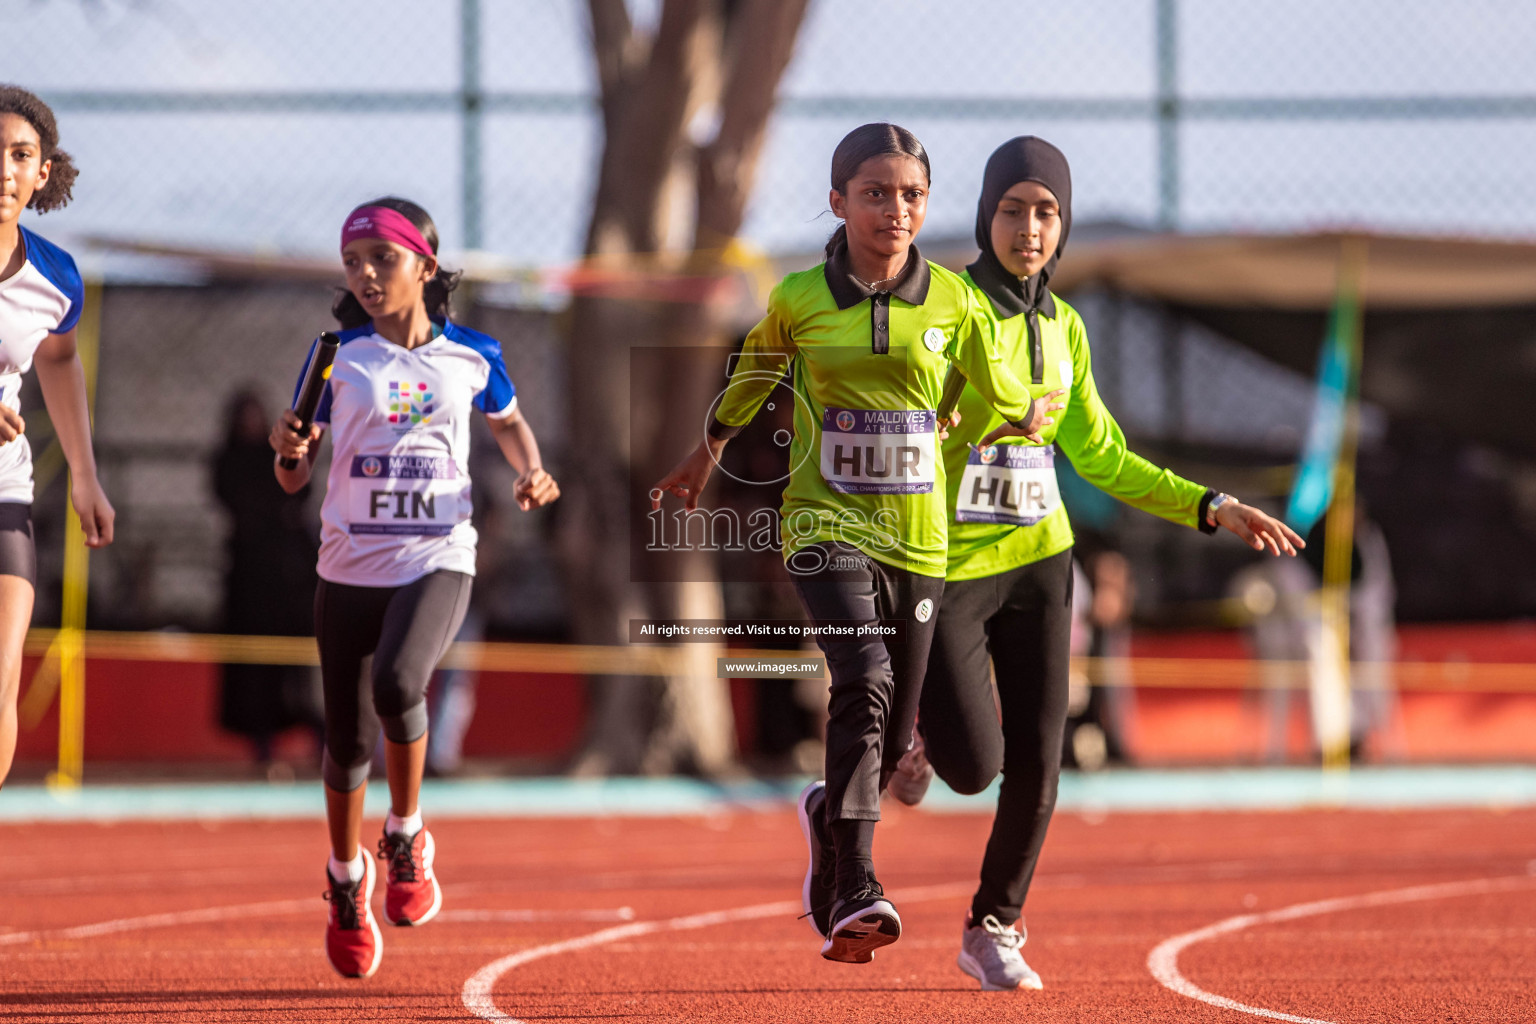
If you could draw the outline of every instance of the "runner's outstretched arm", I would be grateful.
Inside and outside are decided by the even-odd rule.
[[[551,504],[560,497],[560,489],[556,481],[543,467],[540,451],[532,430],[519,409],[515,409],[506,417],[489,417],[487,421],[499,447],[510,465],[519,473],[515,493],[518,506],[525,511]]]

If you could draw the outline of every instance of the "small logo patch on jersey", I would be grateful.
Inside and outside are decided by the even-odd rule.
[[[929,621],[932,616],[934,608],[932,600],[925,598],[916,605],[914,613],[915,617],[919,623],[925,623]]]
[[[946,340],[942,330],[937,327],[930,327],[923,334],[923,341],[926,348],[931,352],[938,353],[944,348]]]
[[[435,396],[424,382],[390,381],[387,405],[388,422],[406,428],[430,423],[434,407],[433,400]]]

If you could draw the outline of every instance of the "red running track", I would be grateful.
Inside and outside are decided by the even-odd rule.
[[[443,916],[420,930],[386,928],[384,965],[373,979],[349,982],[330,973],[321,951],[324,832],[319,821],[0,826],[0,1022],[474,1021],[466,1002],[500,1018],[541,1022],[730,1022],[1167,1021],[1536,1022],[1536,810],[1060,816],[1053,828],[1029,905],[1027,958],[1046,980],[1045,992],[982,993],[954,965],[959,929],[988,822],[984,819],[890,809],[877,837],[876,860],[906,922],[905,936],[863,967],[821,961],[818,940],[784,903],[797,901],[804,854],[792,811],[675,819],[441,821],[434,824],[445,895]],[[1254,923],[1184,946],[1175,965],[1187,985],[1275,1017],[1205,1004],[1163,986],[1148,968],[1148,955],[1167,940],[1242,915]],[[1271,920],[1262,915],[1319,899],[1340,901],[1325,912]],[[1448,886],[1372,904],[1355,897],[1422,886]]]

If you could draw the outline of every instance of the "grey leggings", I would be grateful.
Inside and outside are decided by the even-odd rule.
[[[400,587],[360,587],[320,580],[315,596],[315,623],[320,655],[325,705],[325,748],[321,774],[327,787],[344,793],[355,789],[366,780],[380,727],[391,742],[402,744],[418,741],[427,731],[426,690],[432,673],[458,631],[467,610],[472,577],[460,572],[437,571]],[[364,660],[372,656],[372,672],[364,676]]]

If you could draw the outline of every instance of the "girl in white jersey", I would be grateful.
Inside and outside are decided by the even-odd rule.
[[[12,762],[17,734],[16,706],[24,642],[33,607],[36,563],[30,511],[33,498],[32,457],[18,403],[22,374],[35,365],[46,407],[71,472],[71,497],[90,547],[102,547],[112,541],[114,512],[97,479],[83,371],[76,352],[76,327],[83,305],[82,280],[70,255],[19,224],[20,213],[28,207],[44,214],[68,203],[77,172],[68,154],[58,149],[58,132],[52,110],[32,93],[14,86],[0,85],[0,316],[0,785],[4,782]]]
[[[427,744],[426,686],[465,615],[475,560],[476,531],[470,523],[469,416],[481,409],[506,459],[520,474],[515,494],[523,510],[550,504],[560,491],[541,463],[537,442],[522,415],[497,341],[449,320],[449,296],[459,277],[438,267],[438,232],[424,209],[390,196],[352,210],[343,226],[341,248],[348,286],[335,305],[342,340],[312,429],[301,437],[298,417],[289,409],[271,433],[277,479],[291,494],[307,484],[323,430],[334,430],[334,449],[324,502],[315,615],[325,697],[326,741],[322,768],[332,849],[327,874],[331,907],[325,942],[331,964],[342,976],[367,977],[377,970],[383,943],[370,909],[375,869],[360,847],[365,780],[381,724],[391,804],[377,855],[388,864],[385,916],[398,926],[422,925],[438,913],[442,895],[433,871],[434,841],[422,824],[418,801]],[[371,675],[363,678],[364,659],[372,656]],[[298,460],[295,469],[282,468],[283,458]]]

